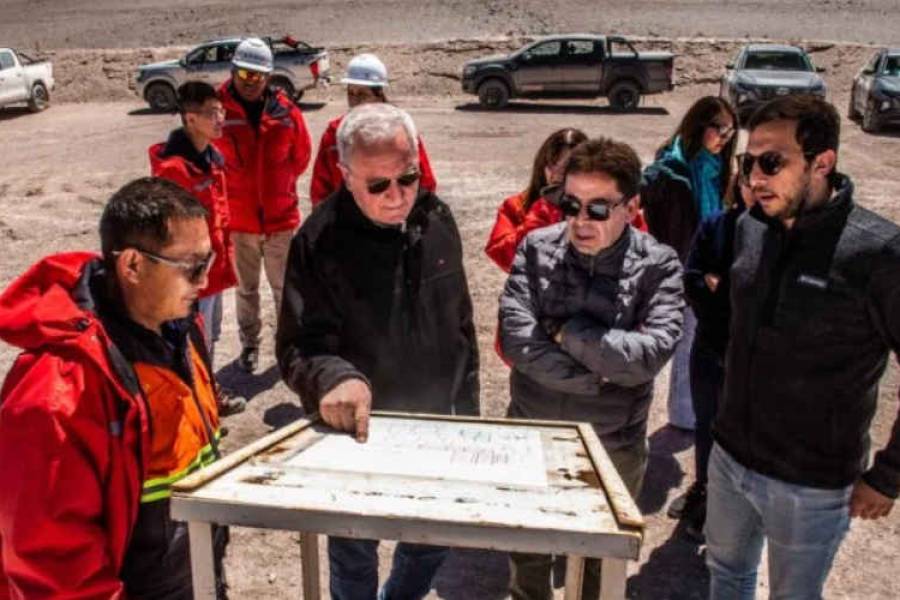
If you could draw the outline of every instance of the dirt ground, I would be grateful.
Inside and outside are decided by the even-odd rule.
[[[503,113],[482,112],[465,96],[414,96],[394,98],[416,119],[428,146],[438,179],[440,195],[451,205],[463,235],[482,359],[482,408],[486,415],[502,415],[508,402],[507,371],[492,350],[498,296],[505,277],[481,251],[501,199],[525,186],[533,153],[545,136],[559,127],[574,125],[593,135],[606,135],[632,142],[645,162],[696,96],[717,91],[713,85],[687,87],[649,100],[637,114],[613,115],[600,103],[516,103]],[[0,165],[0,288],[38,258],[50,252],[97,247],[96,226],[103,203],[120,184],[148,172],[146,149],[177,123],[174,116],[149,114],[137,102],[62,104],[36,116],[17,110],[0,111],[0,132],[6,159]],[[691,438],[666,426],[665,392],[668,378],[665,372],[659,378],[651,419],[651,458],[644,492],[639,501],[648,523],[641,562],[630,565],[629,598],[706,598],[707,581],[701,548],[684,540],[665,516],[665,506],[693,481]],[[230,362],[238,352],[232,293],[227,295],[223,338],[217,352],[219,377],[251,399],[248,412],[227,420],[226,450],[234,449],[301,415],[296,399],[280,381],[272,354],[273,313],[268,297],[264,306],[266,325],[260,374],[251,377],[240,374]],[[879,523],[855,522],[839,554],[826,591],[829,598],[892,599],[900,596],[895,570],[900,561],[900,510]],[[282,598],[299,596],[299,548],[296,534],[235,529],[227,563],[234,598]],[[900,219],[898,131],[866,136],[856,124],[844,123],[841,167],[856,179],[859,202],[896,220]],[[485,551],[455,551],[439,573],[433,598],[495,599],[504,598],[507,569],[503,555]],[[896,368],[893,363],[883,384],[879,411],[873,427],[874,449],[882,446],[898,413]],[[315,141],[329,119],[345,110],[342,102],[321,103],[312,98],[302,106]],[[4,344],[0,348],[0,374],[6,372],[16,352]],[[308,213],[308,174],[299,183],[302,210]],[[388,572],[390,544],[382,544],[381,576]],[[767,579],[764,572],[758,589],[765,594]],[[847,96],[838,94],[832,99],[841,107]]]
[[[839,40],[866,43],[898,43],[896,0],[603,0],[564,0],[556,3],[545,0],[392,0],[375,3],[358,0],[262,0],[254,3],[241,0],[133,0],[127,3],[116,0],[4,0],[0,5],[0,43],[33,48],[121,48],[186,44],[221,35],[287,31],[320,44],[424,42],[440,39],[508,35],[536,35],[574,30],[653,36],[692,37],[769,37],[775,39]]]

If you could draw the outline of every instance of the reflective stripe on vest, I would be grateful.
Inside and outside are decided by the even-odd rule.
[[[142,488],[141,503],[147,503],[169,498],[171,495],[171,486],[177,482],[203,467],[208,466],[216,461],[212,446],[208,444],[201,449],[197,457],[183,470],[165,477],[150,479],[144,482]],[[221,436],[219,431],[216,431],[214,435],[218,441]]]

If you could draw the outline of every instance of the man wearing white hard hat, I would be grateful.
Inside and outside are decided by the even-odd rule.
[[[362,104],[377,102],[388,102],[384,91],[388,84],[388,75],[386,67],[378,57],[373,54],[366,53],[355,56],[349,63],[346,74],[340,82],[347,86],[347,101],[350,109]],[[312,174],[310,188],[310,200],[314,207],[339,190],[343,183],[343,177],[338,165],[337,131],[344,117],[343,115],[330,121],[321,138]],[[419,167],[421,174],[420,187],[433,193],[438,186],[420,135],[418,141]]]
[[[263,267],[272,291],[276,316],[279,312],[287,255],[291,239],[300,223],[296,185],[297,179],[307,167],[311,156],[311,140],[301,111],[283,91],[270,88],[268,84],[274,65],[272,50],[266,42],[257,38],[248,38],[239,43],[232,60],[232,77],[218,90],[226,113],[224,135],[216,143],[224,157],[231,220],[230,229],[234,241],[238,286],[236,296],[236,309],[242,348],[237,364],[246,372],[253,373],[258,365],[262,322],[260,314],[260,275]]]

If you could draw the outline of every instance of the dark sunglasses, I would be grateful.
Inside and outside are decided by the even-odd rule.
[[[253,71],[248,69],[238,68],[240,69],[236,69],[236,76],[243,81],[250,83],[256,83],[262,80],[266,77],[266,74],[257,71]]]
[[[142,249],[135,247],[136,250],[155,263],[162,264],[178,270],[182,273],[190,283],[195,284],[208,274],[216,257],[215,251],[211,251],[207,256],[197,261],[192,262],[170,259]]]
[[[420,179],[421,175],[419,169],[415,169],[402,174],[395,178],[388,178],[384,177],[372,179],[366,182],[367,189],[370,194],[381,194],[387,191],[393,181],[396,181],[398,185],[405,188],[413,185]]]
[[[625,198],[616,201],[600,198],[596,198],[589,201],[586,206],[586,212],[589,219],[596,221],[605,221],[609,219],[613,209],[625,202]],[[566,217],[577,217],[581,211],[583,204],[578,198],[565,194],[560,197],[558,206]]]
[[[778,174],[784,167],[787,162],[787,158],[779,152],[773,151],[767,151],[757,156],[747,153],[743,153],[737,156],[740,180],[744,183],[748,183],[755,164],[758,164],[761,172],[767,176],[773,176]],[[803,152],[804,159],[810,162],[818,153],[816,152]]]

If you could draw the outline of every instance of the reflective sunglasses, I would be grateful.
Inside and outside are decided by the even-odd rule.
[[[240,68],[235,71],[237,77],[243,81],[253,84],[263,80],[267,74],[256,71],[249,70],[249,69]]]
[[[191,262],[172,259],[135,247],[136,250],[149,259],[156,263],[165,265],[180,271],[190,283],[195,284],[200,282],[209,272],[215,259],[216,255],[215,251],[210,251],[208,255],[200,260]]]
[[[200,110],[186,111],[190,113],[196,114],[205,118],[213,120],[219,118],[223,118],[226,116],[226,112],[224,108],[213,108],[215,109],[204,110]]]
[[[420,179],[421,175],[419,169],[414,169],[402,174],[396,178],[389,178],[383,177],[371,179],[366,182],[367,190],[372,195],[381,194],[387,191],[393,181],[396,181],[398,185],[405,188],[413,185]]]
[[[589,201],[586,206],[586,212],[589,219],[595,221],[605,221],[610,218],[612,210],[625,202],[625,198],[615,201],[602,198],[596,198]],[[576,217],[580,214],[583,204],[577,197],[565,194],[560,198],[558,206],[566,217]]]
[[[730,140],[734,135],[736,131],[735,127],[730,125],[724,125],[713,122],[708,125],[707,127],[715,130],[719,137],[724,140]]]

